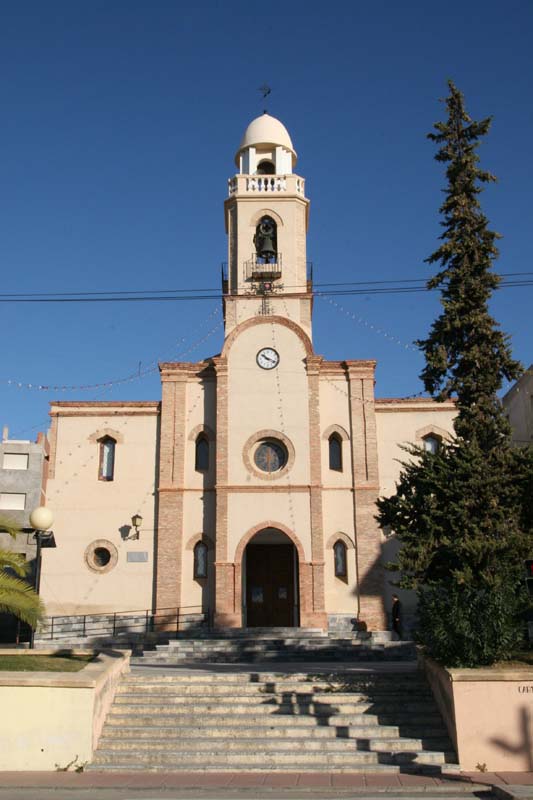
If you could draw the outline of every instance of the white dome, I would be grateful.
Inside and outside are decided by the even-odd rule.
[[[277,146],[282,146],[291,152],[292,156],[293,167],[295,166],[297,157],[289,133],[283,124],[277,119],[265,113],[252,121],[248,126],[241,141],[236,157],[237,166],[241,151],[251,146],[255,147],[272,145]]]

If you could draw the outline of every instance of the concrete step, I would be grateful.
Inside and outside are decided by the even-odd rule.
[[[420,734],[420,728],[414,727],[375,724],[339,727],[326,725],[320,726],[273,726],[269,724],[250,726],[224,724],[223,720],[221,723],[212,723],[209,727],[208,735],[215,738],[222,737],[226,740],[247,738],[274,739],[298,738],[304,735],[308,738],[321,740],[334,739],[382,739],[414,738]],[[163,738],[167,740],[198,739],[208,741],[205,728],[195,725],[161,725],[157,718],[142,724],[131,724],[123,722],[119,717],[105,723],[102,737],[119,737],[123,740],[130,739],[142,739]],[[443,739],[443,729],[441,725],[424,727],[424,740]]]
[[[289,652],[268,653],[264,652],[254,653],[230,653],[226,652],[199,654],[156,654],[146,653],[142,656],[134,656],[131,660],[131,666],[154,666],[200,664],[277,664],[297,663],[308,664],[314,662],[324,663],[329,662],[337,664],[344,662],[350,663],[367,662],[416,661],[415,649],[411,651],[391,652],[362,652],[357,654],[322,651],[314,653],[304,652],[297,654]]]
[[[239,685],[239,695],[242,699],[253,697],[257,699],[265,698],[280,699],[290,695],[299,700],[319,700],[344,702],[343,698],[348,697],[359,700],[372,700],[377,703],[394,698],[398,696],[392,687],[378,687],[369,689],[365,691],[342,691],[342,686],[337,690],[310,686],[308,690],[294,685],[285,686],[281,683],[277,684],[248,684]],[[139,683],[137,687],[130,684],[119,688],[116,697],[151,697],[162,698],[181,697],[222,698],[227,696],[231,684],[215,684],[202,686],[197,684],[190,686],[183,683],[179,685],[169,686],[158,684],[147,686]],[[412,699],[432,699],[429,689],[412,686],[406,686],[401,691],[402,697]]]
[[[111,706],[108,719],[114,726],[120,723],[125,725],[144,724],[151,725],[156,724],[167,727],[194,725],[201,729],[210,729],[213,725],[218,726],[222,723],[237,727],[245,723],[252,726],[261,725],[273,727],[305,727],[330,726],[334,729],[366,725],[390,725],[415,727],[419,730],[424,730],[428,727],[434,727],[443,723],[437,711],[420,714],[403,713],[378,715],[373,713],[348,713],[331,715],[287,714],[229,714],[205,714],[176,712],[168,709],[154,715],[152,708],[148,712],[140,708],[126,709]]]
[[[324,763],[315,759],[313,766],[295,761],[285,765],[280,769],[273,763],[254,766],[252,771],[247,764],[235,763],[229,766],[204,764],[195,766],[193,772],[212,773],[266,773],[305,773],[306,775],[319,774],[323,772],[334,772],[338,774],[347,774],[368,773],[386,775],[393,775],[398,773],[411,774],[425,774],[438,777],[445,772],[455,775],[460,769],[459,765],[453,763],[442,765],[405,764],[401,765],[375,764],[370,767],[364,764],[347,766]],[[109,772],[191,772],[191,768],[186,762],[178,761],[170,765],[163,765],[153,764],[149,767],[143,763],[137,764],[124,764],[117,762],[98,763],[94,762],[86,767],[86,771]],[[457,796],[439,791],[438,800],[463,800],[466,796],[475,800],[482,795],[461,792]],[[376,793],[365,795],[360,800],[376,800]],[[435,800],[435,795],[424,792],[425,800]],[[411,789],[409,795],[402,794],[407,799],[412,800],[413,793]]]
[[[437,773],[455,759],[445,728],[424,678],[409,664],[384,669],[367,665],[356,672],[346,665],[319,666],[324,650],[318,654],[316,672],[301,669],[284,672],[285,667],[213,669],[197,669],[131,674],[123,680],[107,718],[92,768],[113,770],[272,771],[329,771],[346,772],[395,770]],[[276,654],[261,643],[255,648],[263,660]],[[208,659],[233,657],[226,652],[210,654]]]
[[[356,700],[371,700],[375,702],[398,702],[427,699],[433,702],[433,698],[427,687],[406,686],[399,692],[395,692],[389,687],[388,691],[381,687],[348,690],[344,685],[330,691],[328,687],[312,686],[286,686],[281,682],[278,683],[233,685],[215,684],[208,686],[182,684],[178,685],[131,685],[120,687],[116,698],[128,698],[135,699],[139,697],[171,700],[175,698],[181,701],[200,699],[221,700],[229,696],[240,699],[244,702],[274,700],[287,700],[292,697],[294,701],[343,702],[347,699]]]
[[[304,638],[323,637],[327,635],[321,628],[271,627],[257,627],[255,628],[245,628],[217,629],[198,631],[182,631],[177,634],[176,639],[183,640],[198,640],[221,639],[230,640],[244,638],[251,638],[255,640],[261,639],[280,638],[286,637],[299,638]]]
[[[318,686],[330,687],[347,686],[354,688],[378,687],[401,692],[406,687],[413,685],[427,689],[427,685],[418,672],[409,665],[394,668],[394,681],[389,672],[351,672],[336,668],[331,671],[317,673],[301,672],[258,671],[242,672],[207,672],[203,671],[145,675],[133,672],[124,677],[122,685],[170,686],[177,685],[199,685],[206,687],[216,684],[222,684],[230,688],[236,685],[245,685],[264,686],[273,684],[299,688]]]
[[[317,702],[249,703],[245,704],[237,701],[224,703],[207,699],[205,702],[183,703],[168,701],[164,704],[149,704],[140,702],[121,702],[122,698],[118,697],[114,706],[117,710],[132,713],[159,715],[169,713],[173,708],[176,714],[188,715],[195,714],[210,716],[230,716],[234,718],[239,715],[264,715],[270,717],[283,716],[310,716],[317,719],[331,718],[336,721],[339,716],[360,715],[368,713],[381,717],[386,714],[397,719],[398,714],[430,714],[434,708],[430,702],[412,702],[378,705],[372,702],[347,702],[341,705]],[[180,700],[183,698],[172,698],[172,700]]]
[[[331,648],[344,646],[355,648],[374,646],[379,647],[386,647],[385,643],[373,645],[349,638],[340,638],[332,639],[326,636],[304,637],[289,636],[281,638],[270,636],[259,641],[254,638],[242,637],[234,639],[223,638],[197,639],[182,639],[172,640],[165,644],[158,645],[158,649],[166,648],[171,649],[187,649],[192,648],[202,650],[218,648],[248,648],[261,649],[293,646],[298,647],[327,647]]]
[[[401,752],[446,751],[451,747],[448,739],[394,739],[320,739],[291,737],[267,740],[252,738],[229,739],[225,737],[211,737],[207,739],[180,739],[172,737],[158,738],[126,738],[113,735],[104,735],[101,739],[99,745],[103,750],[135,751],[142,757],[144,753],[153,751],[164,752],[206,752],[210,755],[215,753],[220,754],[235,751],[242,753],[272,752],[283,754],[287,752],[340,753],[372,752],[389,753]]]
[[[229,767],[238,764],[244,766],[249,770],[259,767],[284,768],[288,765],[297,762],[313,770],[317,770],[317,762],[325,769],[339,767],[372,766],[380,764],[396,765],[409,764],[440,765],[453,761],[454,755],[441,752],[422,751],[383,753],[356,751],[344,753],[323,751],[318,759],[316,753],[285,750],[280,752],[270,752],[265,750],[252,752],[237,752],[227,751],[219,753],[177,750],[159,750],[140,752],[134,749],[119,749],[108,750],[99,748],[92,764],[120,764],[129,767],[142,761],[145,768],[159,767],[170,768],[177,763],[187,763],[189,768],[204,767]]]

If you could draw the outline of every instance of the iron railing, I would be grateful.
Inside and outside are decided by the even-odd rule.
[[[244,263],[245,276],[245,280],[275,280],[281,277],[282,273],[282,254],[277,252],[275,260],[268,262],[252,254],[252,258]]]
[[[278,264],[260,264],[261,271],[253,268],[253,260],[243,263],[244,278],[247,282],[251,280],[275,280],[281,277],[281,262]],[[223,294],[227,294],[229,289],[228,262],[221,262],[221,268],[222,288]],[[306,266],[307,291],[312,293],[313,285],[313,262],[307,261]],[[234,295],[238,293],[235,285],[230,293]],[[276,270],[278,274],[273,274]]]
[[[39,641],[73,638],[100,637],[114,637],[124,634],[146,635],[152,633],[160,633],[171,634],[195,628],[209,629],[211,625],[211,614],[200,606],[182,606],[160,609],[154,611],[147,609],[136,611],[114,612],[103,612],[96,614],[88,614],[66,615],[46,617],[40,625],[36,637]]]

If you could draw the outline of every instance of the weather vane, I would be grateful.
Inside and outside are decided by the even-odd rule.
[[[265,100],[271,93],[271,88],[268,84],[264,83],[261,87],[260,86],[258,91],[260,91],[262,95],[262,99]],[[263,113],[267,113],[267,109],[265,108]]]

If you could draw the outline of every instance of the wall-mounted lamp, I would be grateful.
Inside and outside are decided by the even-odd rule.
[[[135,539],[139,539],[140,534],[139,530],[142,524],[143,520],[142,516],[138,513],[133,515],[131,520],[132,526],[135,529],[135,533],[128,538]]]

